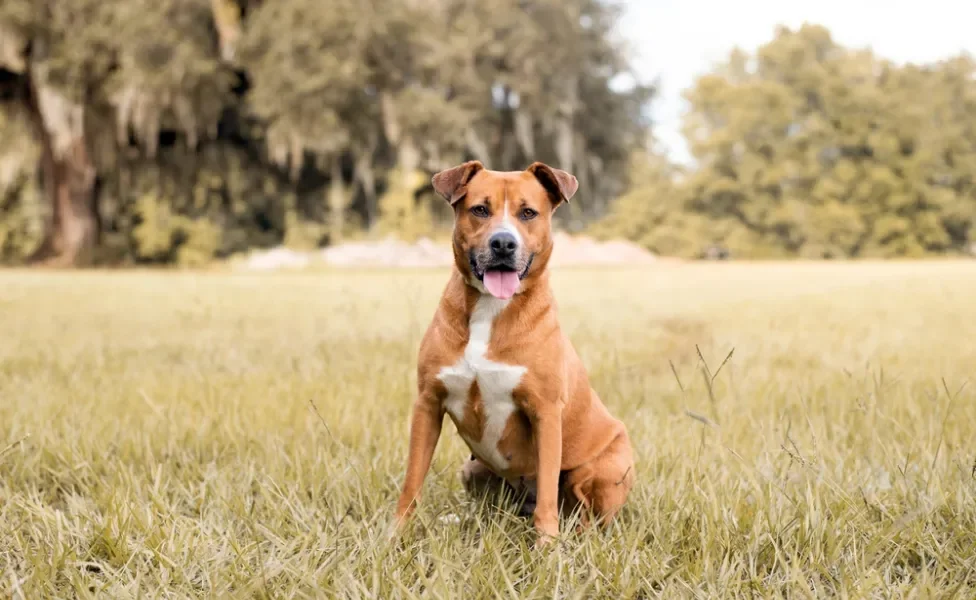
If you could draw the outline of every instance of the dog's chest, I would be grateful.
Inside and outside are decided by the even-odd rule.
[[[509,467],[509,461],[499,449],[499,444],[503,438],[509,419],[516,409],[513,398],[513,392],[527,371],[525,367],[486,359],[494,319],[504,309],[508,302],[488,296],[482,296],[477,303],[471,317],[469,340],[460,358],[453,364],[442,368],[438,374],[438,378],[446,388],[445,408],[457,425],[460,434],[469,447],[481,458],[497,469],[504,470]]]

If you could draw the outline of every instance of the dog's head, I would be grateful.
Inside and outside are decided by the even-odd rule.
[[[523,171],[501,172],[487,170],[479,161],[470,161],[435,174],[432,180],[433,188],[451,204],[455,212],[453,243],[456,265],[470,285],[499,298],[510,298],[545,270],[552,251],[552,216],[557,207],[574,195],[578,187],[576,177],[537,161]]]

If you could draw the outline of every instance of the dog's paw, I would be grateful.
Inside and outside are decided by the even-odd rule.
[[[536,550],[541,550],[549,548],[555,546],[558,540],[556,536],[540,532],[535,542],[534,546]]]
[[[538,536],[535,543],[535,548],[539,549],[553,545],[558,539],[559,532],[558,523],[551,523],[545,522],[541,524],[536,525],[536,531]]]
[[[400,537],[402,529],[397,520],[391,520],[386,525],[382,533],[382,539],[389,543],[396,542]]]
[[[443,515],[438,518],[439,522],[453,525],[460,524],[461,519],[458,515],[451,513],[452,514]]]
[[[409,518],[404,515],[397,514],[386,523],[383,533],[383,539],[390,543],[398,541],[402,537],[408,526],[409,522]]]

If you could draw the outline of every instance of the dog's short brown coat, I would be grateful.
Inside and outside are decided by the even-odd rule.
[[[396,513],[401,525],[413,511],[439,437],[445,412],[476,455],[461,470],[469,491],[504,481],[515,487],[530,482],[535,489],[534,521],[542,543],[558,534],[559,498],[581,504],[584,523],[590,514],[607,523],[624,504],[635,478],[631,446],[625,425],[610,414],[590,384],[586,369],[559,324],[547,266],[553,248],[551,216],[558,206],[575,195],[577,184],[573,175],[538,162],[521,172],[492,172],[475,160],[434,175],[433,188],[454,206],[456,216],[453,240],[455,265],[435,314],[420,346],[418,365],[418,393],[413,407],[406,475]],[[531,260],[517,292],[490,321],[490,338],[483,354],[485,364],[520,367],[518,380],[510,395],[515,409],[505,420],[493,448],[480,445],[492,407],[483,403],[477,380],[468,389],[463,408],[452,414],[444,406],[449,394],[442,374],[464,356],[478,301],[489,302],[472,269],[471,252],[484,248],[491,231],[496,231],[502,218],[515,227]],[[478,452],[496,457],[494,465]]]

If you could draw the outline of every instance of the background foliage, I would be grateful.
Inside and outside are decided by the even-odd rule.
[[[521,169],[537,158],[573,172],[581,182],[580,198],[559,215],[560,227],[631,239],[662,255],[698,256],[714,246],[742,257],[918,256],[972,251],[976,235],[976,61],[965,55],[929,65],[897,65],[867,51],[843,48],[819,25],[780,30],[753,54],[738,50],[685,93],[690,104],[684,127],[695,164],[675,165],[654,148],[644,113],[654,88],[611,85],[629,71],[627,49],[613,33],[620,9],[601,0],[330,0],[327,4],[310,0],[6,0],[0,7],[0,261],[11,262],[201,263],[247,249],[282,244],[309,248],[364,234],[438,235],[450,224],[450,212],[428,189],[432,172],[473,157],[497,169]]]
[[[968,251],[976,237],[976,61],[966,55],[930,65],[896,65],[865,50],[855,51],[838,46],[823,27],[806,26],[794,31],[783,29],[753,54],[736,51],[712,73],[698,79],[686,95],[690,105],[684,129],[697,165],[693,170],[678,170],[658,156],[640,157],[631,176],[634,185],[613,207],[612,214],[596,227],[603,235],[623,235],[665,254],[695,255],[713,243],[741,256],[795,256],[811,258],[920,256]]]
[[[320,246],[362,231],[393,231],[408,236],[434,232],[449,216],[427,187],[432,172],[474,157],[498,169],[521,169],[538,158],[576,173],[588,200],[561,216],[564,226],[578,229],[598,215],[623,190],[628,156],[642,144],[646,128],[641,111],[653,90],[642,87],[612,92],[608,82],[627,69],[623,46],[609,35],[619,12],[612,4],[595,0],[409,0],[277,0],[6,0],[0,8],[0,165],[0,253],[8,261],[199,262],[251,247],[278,244]]]

